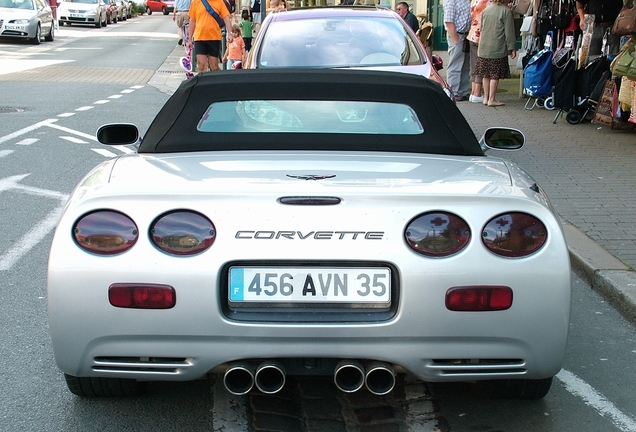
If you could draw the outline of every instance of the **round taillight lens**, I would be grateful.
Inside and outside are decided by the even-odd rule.
[[[438,211],[423,214],[418,216],[408,224],[405,233],[405,239],[412,250],[423,255],[431,257],[445,257],[456,253],[460,251],[469,243],[471,236],[470,228],[466,222],[458,216],[447,212]]]
[[[73,236],[77,244],[83,249],[90,252],[102,255],[112,255],[122,253],[128,250],[134,246],[138,239],[138,230],[136,225],[131,218],[122,213],[111,210],[98,210],[84,215],[77,220],[73,228]]]
[[[177,210],[159,216],[152,224],[150,228],[150,236],[154,244],[161,250],[170,254],[179,255],[191,255],[199,253],[207,249],[213,244],[216,234],[215,228],[211,221],[206,217],[196,212],[184,210]]]
[[[506,257],[523,257],[532,254],[540,249],[547,242],[547,230],[544,224],[540,220],[533,216],[525,213],[517,212],[513,212],[499,215],[490,220],[485,226],[482,232],[482,240],[487,249],[496,254]]]

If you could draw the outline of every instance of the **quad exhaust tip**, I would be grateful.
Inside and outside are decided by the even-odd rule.
[[[359,360],[341,360],[334,369],[334,383],[339,390],[348,393],[356,392],[364,386],[374,395],[385,395],[391,392],[395,386],[396,376],[394,369],[390,364],[377,361],[371,361],[365,369]],[[256,369],[248,362],[236,362],[229,365],[224,374],[223,383],[227,391],[235,395],[246,395],[255,385],[263,394],[275,394],[283,388],[286,382],[286,371],[282,364],[274,360],[268,360],[261,363]]]
[[[352,393],[361,389],[364,384],[365,379],[363,366],[358,360],[341,360],[336,366],[334,372],[334,382],[337,388],[342,391],[348,393]]]
[[[365,376],[365,385],[370,392],[376,395],[384,395],[390,393],[394,388],[396,381],[395,373],[393,367],[389,364],[382,362],[374,361],[367,366]]]
[[[255,372],[254,379],[256,386],[262,393],[269,394],[273,394],[279,392],[285,384],[286,380],[286,373],[283,365],[276,361],[263,361],[258,367]]]
[[[253,388],[255,380],[255,375],[253,366],[248,363],[242,362],[231,364],[227,369],[222,380],[227,391],[235,395],[243,395],[248,393]]]

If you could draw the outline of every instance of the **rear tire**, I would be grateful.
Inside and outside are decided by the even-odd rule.
[[[149,15],[152,15],[152,11],[148,6],[146,9],[146,13]]]
[[[166,7],[163,7],[162,10],[163,15],[168,15],[169,12],[168,11]]]
[[[546,396],[550,389],[553,379],[553,377],[543,379],[521,379],[517,380],[513,379],[484,381],[477,382],[475,385],[476,394],[480,397],[487,399],[507,399],[530,400],[540,399]]]
[[[68,389],[75,395],[83,397],[123,397],[138,396],[142,393],[142,389],[139,383],[135,380],[129,379],[88,377],[84,378],[64,374]]]

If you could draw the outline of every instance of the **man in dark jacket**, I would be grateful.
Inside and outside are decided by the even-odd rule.
[[[414,14],[410,12],[408,3],[402,1],[397,4],[396,11],[406,22],[416,33],[419,28],[419,23],[417,19]]]
[[[595,24],[592,38],[588,53],[588,57],[602,55],[602,50],[603,36],[609,27],[610,30],[607,42],[609,49],[609,54],[616,54],[619,50],[620,37],[611,33],[611,29],[616,19],[622,8],[623,4],[623,0],[581,0],[576,2],[577,12],[579,16],[581,29],[584,29],[584,15],[587,13],[595,16]]]

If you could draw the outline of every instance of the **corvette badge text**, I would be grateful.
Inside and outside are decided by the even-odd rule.
[[[298,231],[237,231],[235,235],[235,239],[261,239],[270,240],[277,239],[304,240],[308,239],[323,240],[346,240],[344,239],[355,240],[361,239],[368,240],[382,240],[384,232],[345,231],[312,231],[305,233]]]

